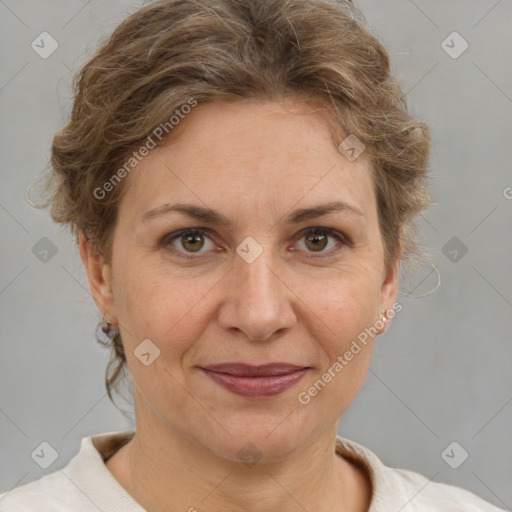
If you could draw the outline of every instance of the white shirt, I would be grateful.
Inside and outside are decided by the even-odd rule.
[[[104,461],[133,437],[135,430],[114,432],[83,438],[79,453],[61,470],[48,474],[37,480],[0,494],[0,512],[146,512],[143,508],[135,501],[117,481],[105,465]],[[415,472],[385,466],[373,452],[354,442],[337,436],[336,445],[337,453],[365,467],[369,474],[373,491],[369,512],[503,512],[503,510],[489,504],[470,492],[455,486],[432,482]]]

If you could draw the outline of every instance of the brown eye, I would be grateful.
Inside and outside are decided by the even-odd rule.
[[[208,249],[213,249],[215,245],[209,236],[205,232],[203,229],[187,229],[172,233],[166,236],[161,240],[160,245],[167,250],[171,251],[179,257],[192,258],[194,254],[205,255]]]
[[[305,240],[306,246],[314,251],[321,251],[327,246],[328,242],[328,236],[323,233],[311,233],[306,236]]]
[[[302,236],[299,242],[299,246],[302,242],[305,248],[299,248],[302,250],[311,255],[308,257],[323,257],[332,256],[348,244],[343,234],[329,228],[324,228],[316,227],[306,231]],[[330,241],[334,239],[334,243]]]
[[[204,245],[204,238],[202,234],[187,234],[181,236],[181,243],[184,249],[188,251],[195,252],[199,251]]]

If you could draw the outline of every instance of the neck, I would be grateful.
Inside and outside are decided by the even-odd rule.
[[[178,433],[163,429],[157,436],[153,423],[150,431],[140,424],[133,439],[119,450],[107,463],[108,468],[120,483],[136,501],[148,511],[216,511],[237,512],[241,510],[248,512],[313,510],[320,512],[336,510],[367,511],[370,503],[370,489],[365,475],[349,462],[334,452],[336,428],[324,433],[314,444],[297,451],[284,460],[276,462],[258,462],[253,465],[221,458],[208,449]]]

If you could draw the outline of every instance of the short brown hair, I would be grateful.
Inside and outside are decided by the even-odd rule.
[[[321,102],[331,114],[333,138],[343,133],[355,135],[365,146],[372,163],[380,226],[387,265],[401,252],[402,259],[421,258],[414,220],[421,211],[431,205],[427,168],[431,142],[428,126],[409,115],[404,92],[391,74],[389,54],[366,26],[362,14],[347,0],[158,0],[142,7],[121,23],[77,74],[74,81],[75,97],[70,121],[53,139],[50,174],[44,188],[54,221],[68,224],[77,238],[83,233],[109,262],[118,206],[125,188],[121,182],[99,201],[94,191],[106,183],[157,126],[168,121],[173,113],[192,98],[199,104],[220,100],[260,99],[271,100],[293,95]],[[113,353],[107,368],[106,383],[108,395],[122,375],[126,361],[121,338],[117,335],[112,344]]]

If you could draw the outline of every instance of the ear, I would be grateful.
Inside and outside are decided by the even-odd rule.
[[[388,328],[391,322],[391,319],[395,316],[396,312],[401,310],[401,306],[398,308],[395,304],[398,293],[399,285],[399,276],[402,251],[400,246],[393,261],[385,271],[384,278],[381,287],[381,306],[386,316],[383,329],[379,329],[379,334],[383,334]]]
[[[113,324],[117,324],[117,317],[111,279],[111,266],[105,263],[103,257],[91,241],[87,239],[83,233],[79,234],[79,245],[80,255],[87,273],[90,288],[97,307],[107,320]]]

